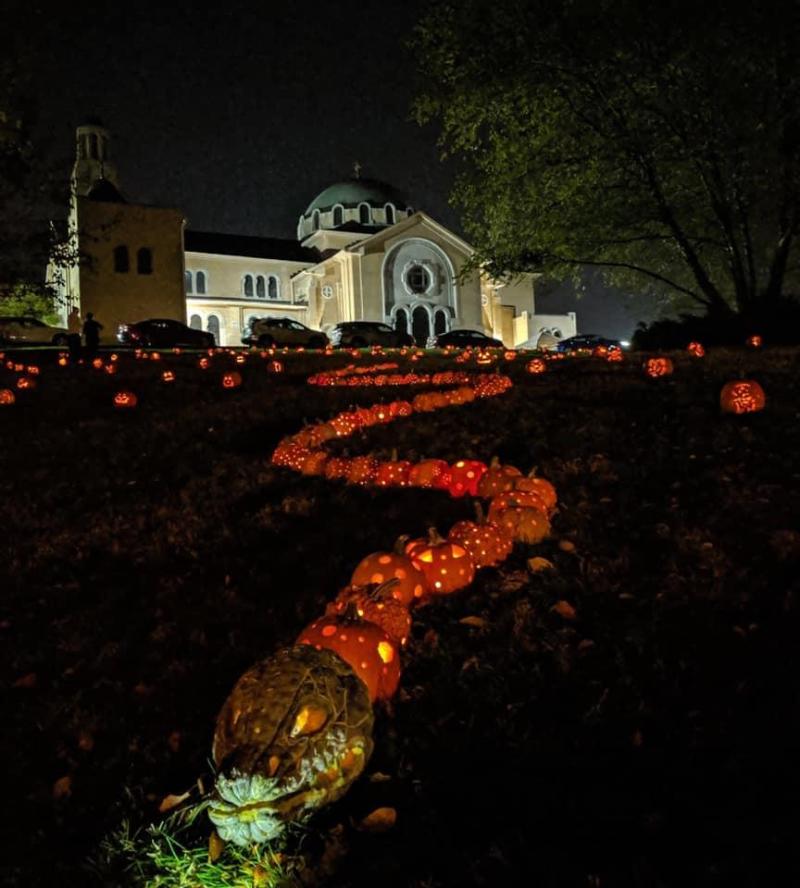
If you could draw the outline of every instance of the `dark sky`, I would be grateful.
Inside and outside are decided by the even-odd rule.
[[[122,191],[132,201],[180,208],[194,229],[294,238],[298,216],[320,190],[351,175],[354,160],[361,162],[364,176],[381,179],[397,187],[412,204],[460,234],[459,216],[447,205],[453,170],[440,162],[434,127],[421,128],[410,120],[410,104],[418,90],[415,57],[406,44],[414,26],[434,0],[408,0],[394,4],[349,0],[296,4],[224,2],[209,11],[200,3],[135,0],[129,4],[103,2],[42,6],[40,0],[8,0],[18,11],[4,13],[9,27],[25,38],[33,65],[41,128],[67,179],[73,159],[74,127],[89,117],[99,116],[110,130]],[[537,309],[544,312],[578,311],[579,331],[627,337],[647,307],[627,304],[598,284],[578,300],[569,285],[543,293]]]
[[[410,106],[415,90],[415,63],[404,43],[427,6],[426,0],[389,4],[336,0],[323,4],[221,3],[209,10],[199,3],[171,2],[161,6],[135,0],[131,3],[60,4],[60,11],[35,14],[41,120],[68,167],[75,126],[91,115],[99,116],[111,131],[122,189],[131,200],[179,207],[195,228],[238,233],[293,237],[298,215],[322,188],[351,174],[354,160],[361,162],[362,175],[385,180],[406,193],[410,203],[455,228],[458,219],[446,203],[451,173],[439,163],[434,131],[409,121]]]

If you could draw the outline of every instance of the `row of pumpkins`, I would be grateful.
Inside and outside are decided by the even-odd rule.
[[[327,607],[325,614],[302,630],[295,644],[254,665],[239,679],[218,715],[212,751],[218,773],[208,813],[221,839],[244,847],[279,837],[286,825],[341,797],[363,770],[372,750],[373,703],[390,699],[398,689],[401,673],[400,653],[410,634],[413,608],[467,587],[479,569],[499,564],[510,555],[514,542],[537,543],[547,536],[558,495],[550,482],[494,460],[490,465],[474,460],[409,462],[393,460],[382,464],[370,457],[355,457],[347,474],[337,457],[329,457],[320,445],[369,425],[467,402],[474,398],[500,394],[512,385],[506,376],[476,375],[469,386],[417,396],[413,401],[379,404],[334,416],[279,442],[272,463],[306,473],[344,478],[362,484],[419,485],[490,501],[487,516],[476,500],[476,521],[459,520],[443,538],[434,528],[423,538],[400,537],[393,549],[369,554],[355,568],[348,584]],[[372,472],[353,472],[360,459],[371,461]],[[436,398],[435,404],[419,398]]]

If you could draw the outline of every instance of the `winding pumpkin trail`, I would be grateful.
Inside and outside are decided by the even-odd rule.
[[[398,364],[387,363],[314,374],[307,383],[322,386],[449,386],[400,400],[344,411],[282,439],[271,456],[272,464],[303,473],[363,486],[435,488],[456,497],[469,496],[491,499],[487,521],[479,510],[478,522],[458,521],[444,539],[432,528],[427,539],[400,539],[395,550],[368,554],[356,567],[350,582],[321,616],[299,634],[296,644],[254,665],[238,681],[218,715],[212,752],[218,772],[209,814],[220,838],[243,847],[277,838],[286,825],[341,797],[364,769],[372,749],[373,703],[390,699],[398,689],[401,675],[400,652],[411,624],[409,608],[467,587],[481,568],[499,564],[511,553],[514,541],[537,543],[549,533],[549,517],[556,503],[556,492],[550,483],[498,462],[424,460],[415,464],[395,458],[381,462],[369,455],[346,458],[328,455],[324,445],[368,427],[501,395],[513,386],[511,379],[499,373],[397,373]]]

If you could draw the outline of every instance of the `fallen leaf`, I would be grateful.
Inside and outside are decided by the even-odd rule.
[[[555,612],[565,619],[570,620],[576,619],[577,613],[574,607],[568,602],[564,600],[561,600],[551,607],[551,611]]]
[[[34,672],[30,672],[14,682],[14,687],[28,689],[35,688],[37,684],[37,674]]]
[[[162,799],[158,809],[160,813],[164,813],[176,807],[186,800],[190,796],[188,791],[180,795],[169,794]]]
[[[54,800],[60,800],[69,797],[71,794],[71,783],[72,779],[71,775],[65,775],[54,782],[52,790],[52,796]]]
[[[359,822],[358,828],[369,832],[384,832],[392,828],[396,823],[397,817],[397,813],[395,809],[391,807],[379,807],[372,812]]]
[[[375,772],[369,776],[369,782],[374,783],[383,783],[391,781],[391,776],[387,774],[380,772]]]
[[[216,830],[212,830],[209,839],[208,849],[209,861],[211,863],[215,863],[221,856],[225,847],[225,843],[219,836]]]
[[[574,552],[576,547],[571,541],[562,539],[558,544],[559,549],[565,552]]]
[[[546,558],[539,556],[528,559],[527,566],[532,573],[537,573],[545,570],[554,569],[554,564]]]
[[[487,624],[486,620],[478,616],[467,616],[460,619],[458,623],[477,628],[485,628]]]

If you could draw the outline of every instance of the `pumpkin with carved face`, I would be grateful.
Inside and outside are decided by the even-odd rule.
[[[756,381],[744,379],[731,381],[724,385],[720,395],[720,403],[722,411],[739,415],[763,410],[766,402],[766,396],[762,387]]]
[[[373,713],[366,686],[347,663],[333,651],[302,645],[278,651],[275,655],[254,665],[239,679],[217,717],[212,753],[218,771],[209,816],[222,840],[244,847],[278,838],[288,823],[299,821],[342,796],[364,768],[372,750]]]

